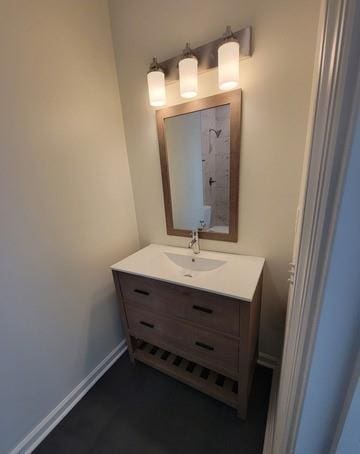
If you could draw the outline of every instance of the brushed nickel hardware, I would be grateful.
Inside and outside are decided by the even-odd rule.
[[[192,249],[194,254],[199,254],[200,252],[199,238],[198,233],[198,229],[193,229],[192,232],[191,236],[192,238],[187,247]]]

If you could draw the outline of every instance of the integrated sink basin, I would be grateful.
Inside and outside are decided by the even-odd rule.
[[[178,254],[169,252],[165,252],[165,254],[170,260],[172,262],[179,267],[184,270],[192,271],[198,271],[203,272],[215,270],[222,266],[227,262],[224,260],[212,259],[208,258],[204,258],[200,256],[194,255],[190,255]],[[185,272],[184,276],[187,276],[186,271]]]
[[[265,262],[264,258],[251,256],[223,253],[201,250],[199,254],[194,254],[187,248],[175,247],[156,244],[152,244],[140,250],[112,266],[112,270],[133,274],[202,290],[251,302]]]

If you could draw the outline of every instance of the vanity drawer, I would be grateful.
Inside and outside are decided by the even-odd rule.
[[[233,299],[210,293],[184,287],[185,307],[185,318],[189,320],[202,325],[206,327],[215,329],[222,332],[236,336],[239,336],[239,319],[240,313],[239,302]]]
[[[120,280],[122,294],[124,301],[128,304],[134,303],[157,313],[174,316],[192,321],[206,327],[215,329],[235,336],[239,336],[239,306],[240,302],[234,299],[195,289],[139,276],[121,273]]]
[[[170,350],[173,348],[184,353],[184,357],[188,353],[191,358],[203,359],[210,367],[226,369],[236,372],[238,367],[238,341],[204,329],[195,328],[187,323],[161,316],[145,310],[138,309],[126,304],[125,309],[130,334],[146,341]]]
[[[183,298],[179,297],[178,286],[168,283],[140,276],[124,273],[120,273],[120,282],[122,295],[125,303],[130,304],[134,303],[152,311],[166,314],[183,318],[185,318],[185,307]]]

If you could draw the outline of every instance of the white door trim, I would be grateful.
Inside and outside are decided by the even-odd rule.
[[[323,0],[321,16],[322,33],[314,117],[310,145],[306,188],[302,215],[299,253],[294,281],[293,299],[289,304],[278,399],[274,443],[272,452],[278,454],[289,454],[294,452],[299,420],[322,303],[322,294],[338,211],[344,176],[349,156],[349,143],[353,130],[354,107],[360,102],[359,90],[356,90],[360,50],[358,31],[360,27],[358,0]]]

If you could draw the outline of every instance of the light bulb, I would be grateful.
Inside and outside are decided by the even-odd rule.
[[[192,52],[188,42],[183,52],[183,56],[179,63],[180,94],[183,98],[190,98],[195,97],[198,93],[198,60]]]
[[[198,88],[197,65],[198,67],[197,59],[191,57],[182,59],[179,63],[180,92],[181,96],[185,98],[191,98],[196,96],[198,92]]]
[[[154,107],[160,107],[166,105],[166,101],[165,78],[164,73],[158,65],[155,57],[152,63],[150,66],[150,70],[147,75],[148,89],[150,105]]]
[[[231,29],[227,29],[228,37],[225,37],[225,41],[218,49],[218,81],[220,90],[228,90],[236,88],[239,84],[239,51],[240,47],[238,41],[234,39],[232,34]]]

